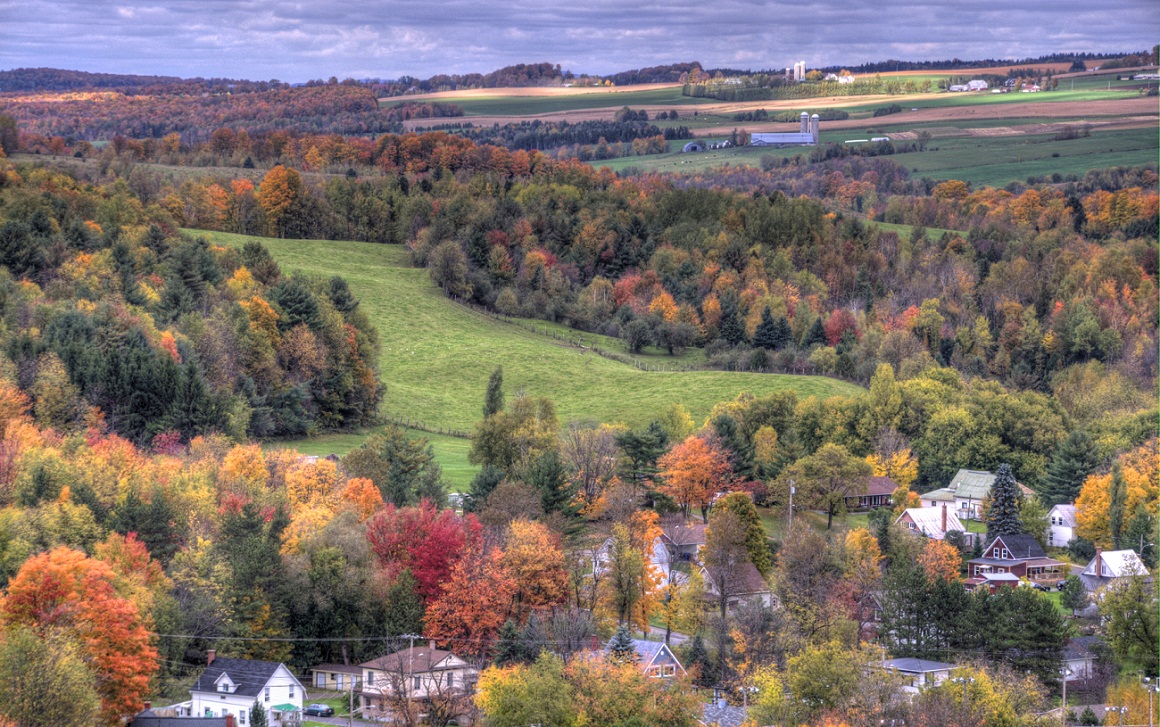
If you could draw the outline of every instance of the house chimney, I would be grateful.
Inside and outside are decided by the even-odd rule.
[[[216,657],[216,650],[210,648],[207,652],[207,666],[212,665]]]
[[[945,536],[947,529],[947,510],[945,502],[941,507],[941,524],[942,530]]]
[[[432,639],[433,640],[429,640],[429,650],[433,652],[434,651],[436,650],[436,644],[434,640]]]
[[[234,715],[228,713],[225,717],[226,727],[235,727]]]
[[[1102,577],[1102,548],[1098,546],[1095,549],[1095,558],[1094,562],[1095,566],[1095,575],[1097,578]]]
[[[151,701],[145,701],[143,704],[143,711],[147,711],[151,709]]]

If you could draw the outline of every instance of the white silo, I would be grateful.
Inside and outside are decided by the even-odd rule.
[[[815,113],[810,118],[810,134],[811,132],[815,144],[819,143],[820,128],[820,116]]]
[[[808,112],[802,111],[800,118],[800,133],[804,134],[809,133],[809,116]]]

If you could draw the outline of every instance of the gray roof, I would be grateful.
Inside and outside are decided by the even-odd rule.
[[[909,673],[924,673],[948,670],[955,668],[954,664],[933,661],[915,658],[899,658],[882,661],[883,668]]]
[[[870,496],[877,495],[892,495],[898,486],[892,478],[884,476],[873,476],[868,479],[867,491],[865,494]]]
[[[703,705],[701,723],[705,725],[717,725],[721,727],[740,727],[747,719],[747,711],[744,707],[728,706],[719,706],[715,701]]]
[[[1003,545],[1010,552],[1013,559],[1020,560],[1043,558],[1047,557],[1045,552],[1034,537],[1024,534],[1008,535],[997,536],[984,550],[984,555],[992,550],[996,541],[1002,541]]]
[[[227,727],[226,717],[180,717],[158,716],[151,708],[133,716],[128,723],[131,727]]]
[[[1068,660],[1076,660],[1085,659],[1094,656],[1094,648],[1103,644],[1103,640],[1095,636],[1083,636],[1069,639],[1064,649],[1063,659]]]
[[[199,677],[191,689],[192,691],[209,692],[217,692],[216,683],[223,671],[235,685],[234,694],[245,696],[257,697],[281,664],[276,662],[229,658],[216,658]]]
[[[640,667],[644,668],[653,663],[662,652],[666,650],[666,644],[661,641],[652,641],[636,639],[631,640],[638,658],[638,663]],[[668,652],[675,664],[683,670],[683,666],[670,649]],[[609,651],[610,642],[605,647],[605,652]]]
[[[981,500],[989,494],[996,477],[993,473],[960,469],[946,487],[922,495],[922,499],[951,500],[956,497],[966,499]]]

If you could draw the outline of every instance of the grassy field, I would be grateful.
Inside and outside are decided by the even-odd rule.
[[[469,463],[470,440],[464,438],[432,433],[408,428],[408,436],[417,439],[426,439],[433,447],[435,458],[442,469],[444,478],[453,492],[465,492],[479,468]],[[367,436],[375,432],[377,427],[356,432],[325,434],[313,437],[290,440],[276,440],[265,444],[265,448],[291,448],[307,455],[323,456],[334,454],[341,456],[360,445]]]
[[[909,168],[913,176],[968,181],[978,185],[1003,186],[1012,181],[1025,181],[1029,176],[1050,175],[1054,173],[1082,175],[1090,170],[1120,165],[1142,165],[1156,162],[1159,147],[1156,129],[1117,129],[1105,131],[1094,130],[1090,137],[1061,141],[1054,140],[1054,134],[1029,134],[1010,136],[975,136],[945,137],[934,140],[925,151],[894,155],[890,158]],[[808,148],[739,147],[691,154],[676,151],[665,154],[613,159],[594,163],[620,172],[633,169],[645,171],[688,173],[704,171],[727,164],[738,166],[758,166],[763,156],[790,157],[809,152]],[[867,138],[864,130],[842,130],[827,132],[823,129],[820,141],[837,143],[854,138]],[[948,128],[949,124],[940,122],[939,127]]]
[[[630,106],[635,107],[644,105],[687,106],[718,103],[715,99],[694,98],[681,95],[681,88],[676,85],[656,89],[623,91],[611,90],[607,93],[543,94],[516,95],[518,91],[491,96],[477,95],[448,98],[444,100],[462,108],[467,116],[518,115],[533,115]],[[381,105],[387,106],[398,103],[401,99],[381,99]]]
[[[800,396],[850,394],[863,391],[854,385],[828,378],[710,371],[651,373],[575,348],[556,344],[552,339],[462,307],[446,299],[430,281],[426,270],[411,268],[402,247],[352,242],[260,239],[285,269],[320,276],[342,275],[379,331],[382,345],[381,377],[387,389],[380,412],[386,417],[421,422],[426,426],[470,431],[479,416],[488,375],[498,364],[504,367],[505,390],[510,398],[517,391],[553,399],[562,421],[581,419],[642,425],[673,403],[684,404],[699,423],[715,403],[733,398],[745,390],[760,395],[787,388],[795,389]],[[291,443],[317,454],[352,448],[359,440],[357,435],[336,435],[332,438]],[[464,440],[436,436],[432,444],[449,471],[464,469],[456,452],[462,450]],[[220,244],[239,245],[252,238],[224,233],[196,232]]]

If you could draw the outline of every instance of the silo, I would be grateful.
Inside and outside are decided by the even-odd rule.
[[[808,112],[802,111],[800,118],[800,133],[805,134],[810,133],[809,126],[809,116]]]
[[[810,134],[811,132],[815,144],[819,143],[820,128],[820,116],[817,114],[813,114],[810,118]]]

